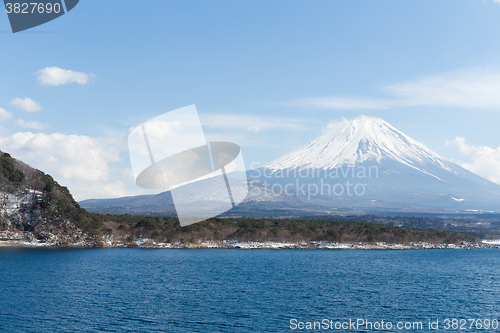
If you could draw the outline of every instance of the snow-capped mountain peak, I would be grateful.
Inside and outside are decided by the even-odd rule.
[[[450,162],[433,152],[424,145],[412,139],[380,118],[362,116],[353,120],[344,122],[325,134],[306,145],[264,166],[271,170],[313,168],[327,169],[339,167],[346,165],[353,165],[367,161],[375,161],[380,163],[382,159],[391,159],[415,168],[417,164],[426,164],[430,162],[437,163],[443,169],[450,170]]]

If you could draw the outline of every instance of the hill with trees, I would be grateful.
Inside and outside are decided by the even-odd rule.
[[[92,218],[90,214],[79,206],[66,187],[60,185],[49,175],[39,170],[33,168],[4,152],[0,152],[0,240],[21,239],[37,242],[48,242],[62,245],[81,244],[93,245],[99,243],[101,223]]]
[[[309,243],[313,242],[328,243],[362,243],[373,244],[377,243],[400,244],[406,244],[424,242],[435,244],[446,244],[477,243],[477,239],[470,235],[458,232],[440,231],[433,229],[424,230],[415,228],[399,227],[363,222],[355,222],[320,220],[260,219],[238,218],[212,218],[202,222],[181,228],[176,217],[150,217],[146,216],[99,214],[92,212],[91,216],[101,221],[105,225],[107,233],[130,244],[136,239],[148,239],[160,243],[164,242],[177,244],[190,243],[194,244],[202,242],[269,242],[292,243]]]

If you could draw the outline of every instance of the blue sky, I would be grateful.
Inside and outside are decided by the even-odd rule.
[[[71,12],[53,21],[25,32],[12,34],[6,14],[0,15],[0,120],[0,149],[54,176],[61,184],[67,185],[77,199],[130,195],[144,192],[133,184],[125,137],[130,128],[165,112],[196,103],[208,139],[224,139],[241,145],[247,167],[253,162],[266,163],[308,142],[324,132],[329,123],[364,115],[380,117],[443,156],[494,181],[500,182],[500,63],[500,3],[490,0],[348,1],[113,1],[82,0]],[[44,81],[58,69],[70,70],[67,82]],[[80,83],[70,81],[80,76]]]

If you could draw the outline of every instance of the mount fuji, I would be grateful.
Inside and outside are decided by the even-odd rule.
[[[449,161],[390,125],[382,119],[363,116],[350,121],[346,121],[308,144],[257,169],[246,171],[248,181],[238,180],[241,190],[248,186],[248,195],[244,202],[227,213],[236,216],[293,216],[337,213],[350,214],[375,214],[408,213],[425,214],[429,213],[446,214],[469,214],[500,212],[500,186],[473,173]],[[153,214],[176,214],[169,191],[160,194],[110,199],[87,200],[80,202],[82,207],[99,212]],[[220,195],[210,192],[212,179],[199,180],[206,189],[199,198],[188,198],[191,205],[194,199],[201,205],[220,200]]]
[[[266,168],[274,171],[282,169],[299,168],[299,169],[312,168],[330,169],[350,165],[354,165],[368,161],[375,161],[380,164],[385,160],[393,160],[427,174],[425,170],[417,166],[424,164],[432,164],[448,171],[457,169],[455,165],[404,134],[380,118],[374,118],[363,116],[344,124],[291,153],[275,160],[265,166]]]
[[[277,192],[281,191],[310,204],[367,211],[387,210],[391,211],[442,212],[500,211],[500,186],[473,173],[447,160],[420,143],[414,140],[381,119],[363,116],[351,121],[347,121],[306,145],[249,173],[250,179],[263,181],[275,187]]]

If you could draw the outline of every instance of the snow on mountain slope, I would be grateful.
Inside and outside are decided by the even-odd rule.
[[[249,172],[249,178],[262,180],[281,189],[288,188],[291,194],[295,188],[294,195],[310,203],[328,204],[338,207],[390,207],[420,207],[424,209],[431,207],[442,209],[472,209],[500,211],[500,186],[485,179],[447,160],[420,143],[414,140],[381,119],[363,116],[346,122],[304,146],[257,169]],[[349,186],[357,186],[361,195],[349,195]],[[370,170],[374,168],[375,172],[369,173],[362,172],[358,175],[357,171]]]
[[[310,168],[329,169],[358,164],[367,161],[375,161],[380,163],[382,159],[391,159],[406,165],[424,173],[430,174],[420,166],[431,163],[435,164],[448,171],[457,172],[455,165],[432,151],[422,144],[412,139],[381,119],[362,116],[344,124],[338,129],[330,132],[291,153],[271,162],[263,167],[273,171],[296,168],[301,169]]]

